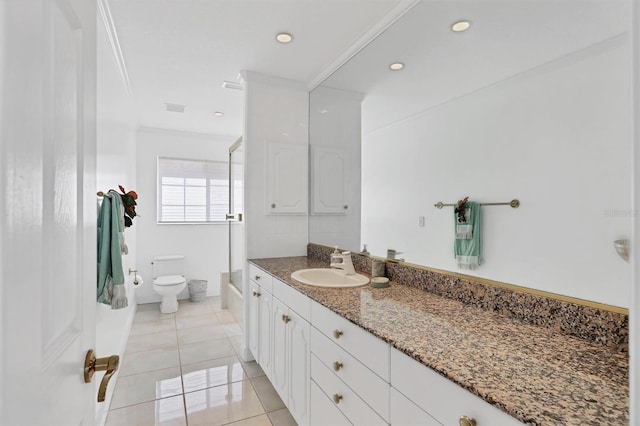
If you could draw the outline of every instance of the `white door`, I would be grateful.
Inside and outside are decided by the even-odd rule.
[[[95,345],[96,270],[95,106],[95,0],[0,0],[0,348],[0,424],[65,425],[94,424],[95,397],[94,384],[84,384],[83,365],[86,352]]]

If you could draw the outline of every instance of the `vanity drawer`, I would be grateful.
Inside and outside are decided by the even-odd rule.
[[[461,416],[465,416],[475,419],[477,426],[510,426],[523,425],[518,420],[512,417],[415,360],[394,348],[391,352],[391,385],[429,414],[444,425],[457,425]]]
[[[311,302],[311,323],[315,327],[330,339],[356,358],[379,376],[385,381],[389,382],[390,346],[382,340],[325,307],[315,302]]]
[[[310,309],[311,299],[287,284],[275,278],[273,280],[273,296],[278,298],[286,305],[297,313],[303,318],[308,321],[310,320]]]
[[[266,290],[271,293],[273,293],[272,284],[273,277],[269,274],[263,270],[252,264],[249,264],[249,274],[250,280],[254,282],[259,285]]]
[[[382,379],[344,350],[334,343],[327,337],[312,326],[311,331],[311,352],[328,368],[338,377],[344,382],[384,419],[389,421],[389,384]]]
[[[348,420],[330,399],[322,391],[315,382],[311,381],[310,398],[310,426],[350,426],[351,424]]]
[[[383,419],[370,407],[352,390],[343,382],[312,353],[311,360],[311,378],[336,407],[344,414],[349,421],[355,425],[365,425],[369,426],[380,425],[388,425],[388,423]]]
[[[413,426],[444,426],[410,400],[393,388],[391,388],[390,403],[390,422],[392,425]]]

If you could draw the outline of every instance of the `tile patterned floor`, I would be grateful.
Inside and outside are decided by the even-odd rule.
[[[262,370],[255,362],[245,363],[239,359],[241,329],[228,311],[220,309],[220,300],[216,297],[197,303],[182,300],[176,314],[161,314],[158,304],[139,305],[137,310],[105,426],[134,425],[192,426],[203,425],[266,426],[272,425],[281,426],[297,425]]]

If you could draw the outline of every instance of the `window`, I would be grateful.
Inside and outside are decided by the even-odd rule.
[[[228,187],[228,164],[223,162],[196,160],[163,158],[159,157],[158,162],[158,223],[200,223],[225,221],[225,216],[228,211],[229,196]]]

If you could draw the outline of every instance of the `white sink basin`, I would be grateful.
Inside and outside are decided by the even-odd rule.
[[[369,283],[370,279],[365,276],[360,274],[346,275],[342,270],[326,268],[315,268],[313,269],[305,269],[296,271],[291,274],[292,278],[304,284],[321,287],[331,287],[335,288],[348,287],[356,287],[365,285]]]

